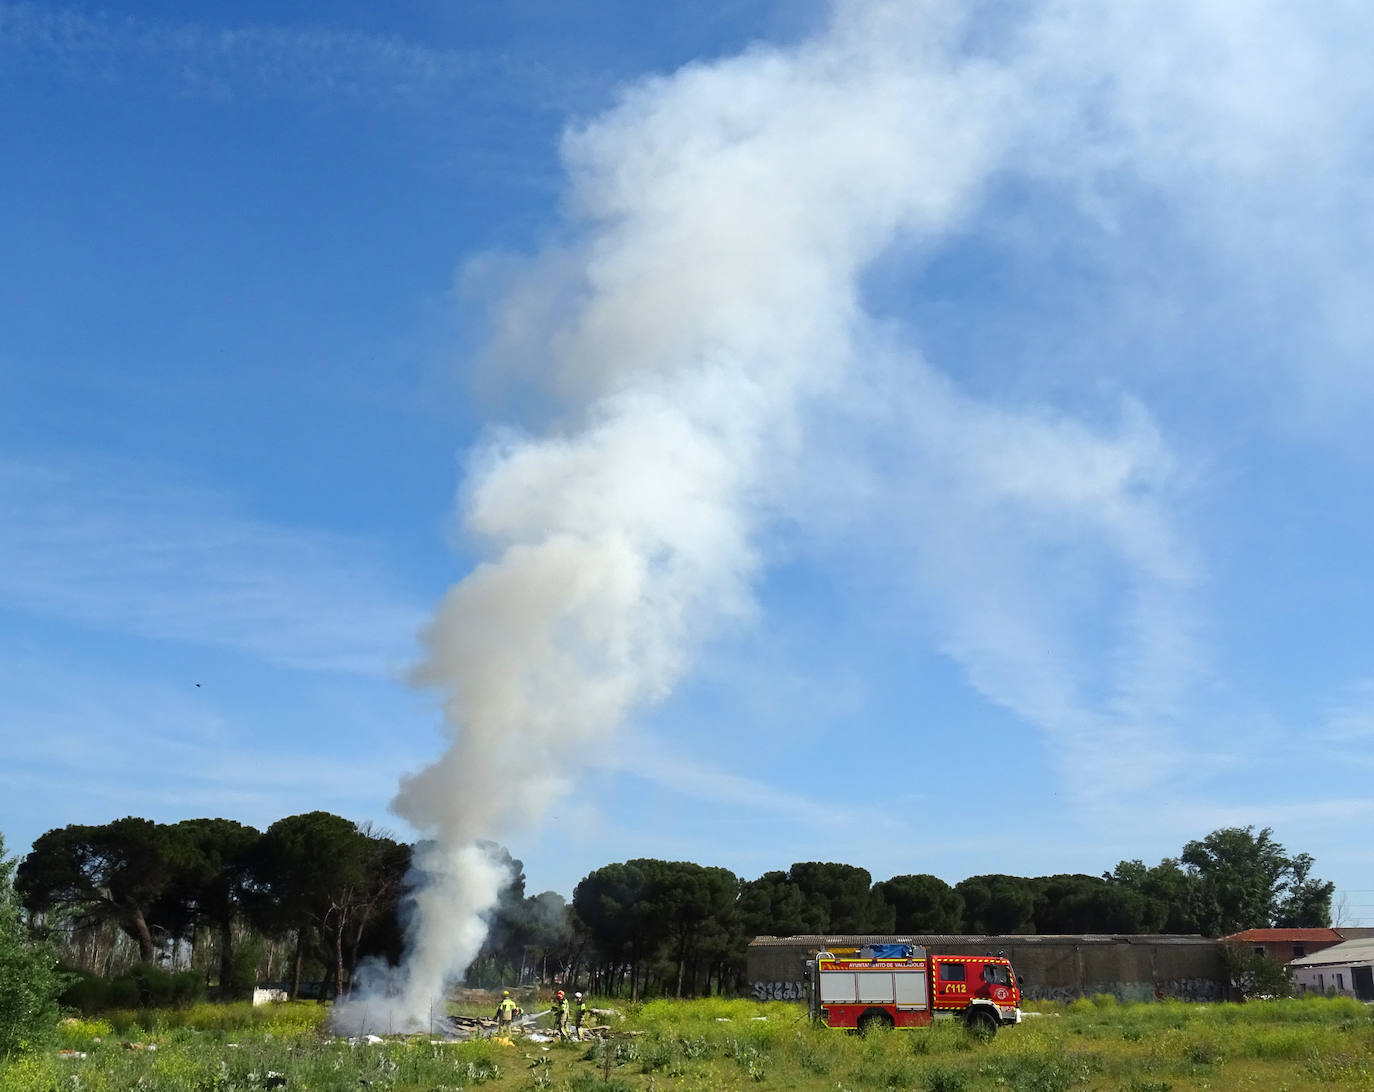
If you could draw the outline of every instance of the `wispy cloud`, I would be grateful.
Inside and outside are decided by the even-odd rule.
[[[770,783],[726,770],[687,756],[667,742],[642,734],[624,741],[592,761],[592,766],[637,778],[670,793],[719,806],[772,816],[811,828],[891,831],[898,824],[889,813],[876,808],[839,808],[829,803],[782,789]]]
[[[0,3],[0,49],[42,64],[60,66],[70,77],[107,82],[154,82],[174,92],[215,98],[309,96],[376,104],[423,104],[462,98],[466,103],[495,105],[497,84],[507,106],[514,88],[528,107],[563,110],[567,98],[558,98],[546,68],[533,59],[496,51],[437,48],[398,37],[345,29],[267,25],[219,26],[186,21],[173,22],[25,3]]]
[[[1056,180],[1098,233],[1097,263],[1128,299],[1156,299],[1147,321],[1166,327],[1181,316],[1194,345],[1233,345],[1206,362],[1199,386],[1219,376],[1246,395],[1256,388],[1277,416],[1310,429],[1340,416],[1362,423],[1374,392],[1374,325],[1360,289],[1374,273],[1374,191],[1369,184],[1374,116],[1374,72],[1366,62],[1366,45],[1374,35],[1374,7],[1341,3],[1294,6],[1278,0],[1226,0],[1202,5],[1175,0],[1145,6],[1051,1],[1028,10],[1026,37],[1010,39],[1002,60],[1014,68],[1024,89],[1014,155],[1018,171],[1032,180]],[[1029,244],[1044,247],[1044,233],[1034,232]],[[1204,313],[1210,330],[1191,326]]]
[[[1317,734],[1322,741],[1337,745],[1351,745],[1364,744],[1374,749],[1374,678],[1364,678],[1353,683],[1327,707],[1323,729]]]
[[[1178,453],[1150,414],[1132,400],[1121,403],[1116,420],[1097,424],[1043,407],[1005,405],[972,396],[911,352],[875,344],[867,354],[871,363],[844,416],[816,432],[793,506],[803,509],[866,576],[907,592],[893,606],[917,619],[924,635],[960,666],[970,684],[988,700],[1042,731],[1068,771],[1067,781],[1080,799],[1152,786],[1183,757],[1177,733],[1193,688],[1208,666],[1195,638],[1201,622],[1195,596],[1206,569],[1177,510],[1193,485]],[[864,537],[879,512],[881,534]]]
[[[0,605],[38,617],[67,620],[108,631],[231,649],[280,666],[381,675],[397,672],[414,657],[414,638],[424,618],[423,605],[400,587],[370,543],[343,536],[277,525],[240,515],[229,498],[134,465],[39,464],[0,460],[0,504],[5,532],[0,538]]]

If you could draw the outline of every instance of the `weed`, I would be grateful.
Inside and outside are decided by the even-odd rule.
[[[754,1082],[762,1082],[766,1077],[766,1060],[761,1050],[752,1044],[734,1039],[726,1044],[725,1054],[739,1065]]]
[[[706,1056],[710,1050],[709,1045],[704,1037],[680,1038],[679,1043],[682,1054],[685,1058],[694,1059]]]
[[[1210,1037],[1201,1037],[1188,1040],[1184,1050],[1184,1055],[1191,1064],[1209,1066],[1215,1064],[1225,1059],[1225,1051],[1219,1041]]]
[[[980,1075],[991,1079],[993,1083],[1011,1088],[1016,1092],[1065,1092],[1075,1081],[1086,1080],[1096,1066],[1084,1056],[1049,1054],[1015,1054],[985,1062],[977,1069]]]
[[[878,1075],[877,1087],[890,1090],[903,1090],[917,1087],[918,1071],[916,1067],[909,1059],[899,1058],[889,1062]]]
[[[642,1068],[644,1073],[652,1073],[656,1071],[668,1070],[680,1056],[672,1043],[659,1039],[654,1039],[641,1050]]]
[[[937,1066],[926,1072],[925,1079],[925,1089],[929,1092],[965,1092],[968,1082],[968,1076],[963,1070],[945,1066]]]
[[[594,1072],[582,1071],[573,1075],[568,1084],[570,1092],[635,1092],[634,1086],[626,1080],[619,1077],[613,1077],[608,1081],[604,1081],[600,1075]]]
[[[798,1034],[790,1051],[791,1055],[805,1072],[815,1075],[822,1076],[829,1074],[835,1066],[840,1045],[834,1037],[813,1034],[809,1035]]]
[[[1305,1066],[1305,1071],[1325,1084],[1337,1084],[1342,1083],[1374,1088],[1374,1059],[1343,1054],[1333,1056],[1315,1057],[1308,1060]]]

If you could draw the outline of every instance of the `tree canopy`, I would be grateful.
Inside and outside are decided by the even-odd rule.
[[[900,933],[958,933],[963,929],[964,905],[962,896],[943,880],[930,874],[898,875],[874,885],[875,892],[893,912],[893,929]]]
[[[746,880],[721,867],[640,857],[595,868],[577,884],[570,902],[552,890],[527,896],[523,866],[504,846],[486,847],[506,864],[510,879],[490,917],[490,935],[468,975],[472,982],[575,981],[580,974],[608,992],[694,994],[740,987],[746,946],[754,935],[838,934],[1199,933],[1216,936],[1252,927],[1329,925],[1333,885],[1314,876],[1312,856],[1287,852],[1268,828],[1220,828],[1153,866],[1127,859],[1103,874],[973,875],[952,885],[929,873],[905,871],[874,883],[867,869],[840,862],[805,861]],[[297,993],[306,974],[334,994],[346,993],[360,958],[376,954],[393,963],[401,957],[407,884],[423,881],[411,873],[412,847],[332,813],[316,811],[281,818],[261,832],[229,819],[190,819],[166,825],[130,816],[103,825],[73,825],[43,833],[19,867],[15,887],[34,922],[50,929],[78,965],[114,973],[98,948],[75,943],[95,930],[126,936],[142,963],[169,962],[183,941],[212,956],[223,996],[252,985],[266,950],[267,973],[287,977]]]
[[[151,962],[154,956],[153,928],[168,928],[150,918],[186,862],[187,848],[184,839],[173,829],[142,818],[128,817],[100,826],[73,825],[43,833],[18,869],[17,884],[29,909],[38,913],[55,910],[80,916],[113,920],[138,943],[141,960]],[[171,908],[163,902],[164,913]]]
[[[1221,936],[1250,928],[1283,925],[1298,926],[1328,926],[1334,885],[1309,878],[1313,858],[1305,854],[1290,856],[1267,827],[1256,833],[1253,826],[1221,828],[1199,841],[1189,841],[1180,856],[1192,884],[1197,920],[1204,935]]]

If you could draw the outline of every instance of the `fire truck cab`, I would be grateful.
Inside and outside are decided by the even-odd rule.
[[[1004,956],[929,955],[922,946],[909,944],[883,944],[819,952],[808,962],[809,1004],[812,1017],[826,1027],[854,1029],[864,1032],[881,1029],[927,1027],[939,1019],[961,1019],[971,1030],[992,1035],[1002,1025],[1021,1023],[1020,992],[1012,966]]]

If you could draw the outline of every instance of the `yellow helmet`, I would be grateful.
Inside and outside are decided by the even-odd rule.
[[[504,997],[508,997],[510,996],[510,992],[508,990],[504,990],[502,996]]]

